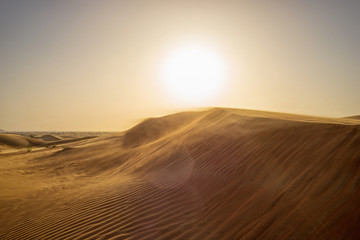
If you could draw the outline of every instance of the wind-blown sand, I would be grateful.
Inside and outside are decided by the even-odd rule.
[[[42,148],[29,153],[17,152],[0,154],[0,239],[188,239],[360,239],[360,120],[346,118],[332,119],[256,111],[229,109],[212,109],[207,111],[182,113],[146,120],[126,132],[68,143],[62,147]]]

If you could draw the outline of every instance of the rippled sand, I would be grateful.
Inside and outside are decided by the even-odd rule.
[[[0,239],[206,239],[360,239],[360,120],[355,118],[331,119],[276,113],[231,109],[212,109],[207,111],[178,113],[160,118],[148,119],[125,132],[89,138],[83,137],[76,140],[44,145],[44,141],[63,141],[58,136],[48,135],[38,140],[32,151],[9,151],[0,153]]]

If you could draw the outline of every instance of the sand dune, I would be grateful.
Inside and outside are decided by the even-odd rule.
[[[43,146],[44,147],[57,145],[62,144],[72,143],[81,141],[97,137],[98,136],[88,136],[86,137],[82,137],[67,139],[63,140],[51,141],[45,143],[40,146]]]
[[[42,135],[36,138],[38,139],[42,139],[42,140],[47,142],[52,141],[56,141],[63,140],[58,136],[56,136],[52,134],[44,134],[46,135]]]
[[[354,115],[356,116],[351,116],[345,118],[356,119],[360,120],[360,115]]]
[[[27,137],[15,134],[0,134],[0,145],[4,146],[5,147],[19,148],[35,146],[39,145],[44,143],[44,141],[37,139]]]
[[[158,118],[149,119],[123,133],[107,135],[68,144],[69,148],[51,148],[29,153],[0,154],[0,239],[360,239],[360,126],[358,120],[321,118],[278,113],[231,109],[212,109],[207,111],[180,113]]]

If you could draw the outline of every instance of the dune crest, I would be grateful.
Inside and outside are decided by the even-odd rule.
[[[42,139],[42,140],[47,142],[50,141],[56,141],[63,140],[59,137],[51,134],[46,134],[44,135],[43,135],[39,137],[38,138],[38,139]]]
[[[0,173],[5,173],[0,180],[0,215],[0,239],[7,239],[224,239],[359,239],[360,199],[360,126],[358,120],[349,119],[321,118],[288,114],[245,110],[216,108],[201,112],[180,113],[146,120],[123,133],[85,139],[80,142],[69,142],[66,149],[51,148],[25,154],[0,154]]]
[[[134,147],[158,139],[172,131],[174,131],[192,121],[197,114],[193,112],[184,112],[186,113],[168,115],[168,116],[157,118],[149,118],[143,121],[137,125],[127,131],[124,138],[123,145],[125,147]]]
[[[35,146],[39,145],[44,143],[44,141],[39,139],[36,139],[19,135],[15,134],[0,134],[0,145],[6,146],[8,147],[19,148]]]

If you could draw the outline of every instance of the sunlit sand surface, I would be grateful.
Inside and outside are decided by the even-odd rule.
[[[80,136],[61,134],[46,134],[31,136],[0,134],[0,239],[215,239],[360,239],[360,121],[359,117],[334,119],[235,109],[212,109],[207,111],[178,113],[160,118],[147,119],[125,132],[106,134],[84,134]]]

